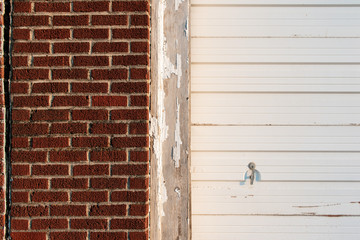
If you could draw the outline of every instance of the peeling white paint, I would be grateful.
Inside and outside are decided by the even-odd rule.
[[[187,18],[185,23],[184,30],[185,35],[188,41],[189,41],[189,31],[188,26],[189,22],[189,18]]]
[[[181,196],[181,191],[179,187],[177,187],[174,189],[174,192],[178,193],[177,194],[177,196],[180,200]]]
[[[166,39],[164,36],[164,44],[165,42],[164,50],[163,55],[164,53],[163,69],[164,78],[162,79],[169,79],[171,76],[173,74],[177,76],[177,88],[180,88],[181,84],[182,70],[181,59],[181,55],[179,54],[177,54],[176,63],[176,69],[175,66],[171,61],[166,55]]]
[[[167,191],[163,174],[163,158],[162,154],[163,150],[163,144],[168,136],[168,127],[166,124],[165,105],[165,101],[164,80],[168,78],[169,74],[171,75],[171,70],[173,67],[169,65],[169,61],[166,55],[166,39],[164,33],[164,20],[166,5],[166,0],[160,0],[159,3],[159,7],[157,19],[158,21],[158,32],[159,40],[158,57],[159,57],[157,70],[159,79],[158,80],[157,108],[157,118],[151,118],[151,122],[150,133],[153,138],[153,150],[155,157],[157,161],[157,180],[158,178],[157,187],[157,207],[158,213],[157,226],[161,229],[161,217],[165,216],[164,207],[163,207],[168,198],[167,195]],[[161,230],[159,231],[161,234]]]
[[[177,11],[179,8],[180,4],[184,2],[184,0],[175,0],[175,10]]]
[[[173,157],[175,167],[178,168],[180,167],[181,148],[182,140],[181,142],[180,127],[180,105],[177,97],[176,104],[177,102],[176,115],[176,119],[175,132],[174,137],[175,135],[175,145],[172,150],[172,159]]]

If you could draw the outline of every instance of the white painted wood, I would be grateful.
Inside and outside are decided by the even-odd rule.
[[[326,7],[328,6],[318,7],[305,6],[299,7],[293,7],[283,6],[277,7],[243,6],[193,6],[191,9],[192,15],[191,19],[192,37],[289,37],[360,37],[360,6],[344,7]]]
[[[319,65],[299,64],[284,65],[272,64],[256,64],[252,65],[248,64],[194,64],[193,62],[191,72],[191,87],[193,92],[360,92],[360,68],[356,65],[331,65],[323,64]]]
[[[324,217],[298,216],[294,217],[280,216],[239,216],[235,215],[227,216],[218,216],[212,215],[208,216],[202,215],[194,215],[192,219],[200,224],[193,227],[193,239],[206,240],[212,240],[225,239],[229,240],[252,239],[267,239],[286,240],[290,239],[303,240],[336,240],[340,238],[345,239],[357,239],[360,235],[360,230],[359,226],[360,222],[360,217]]]
[[[345,239],[356,240],[360,238],[360,70],[360,0],[193,0],[191,11],[191,146],[192,238],[196,240],[245,239],[296,240]],[[254,185],[250,185],[248,162],[255,162],[257,171]]]
[[[359,151],[360,147],[360,128],[356,126],[324,126],[320,127],[312,126],[282,126],[278,127],[256,126],[194,126],[191,128],[192,134],[191,146],[193,151]]]
[[[360,63],[360,41],[355,38],[294,38],[290,40],[285,38],[259,38],[255,39],[247,38],[207,38],[203,39],[194,38],[191,47],[193,63],[283,63]]]
[[[253,6],[260,5],[267,5],[265,6],[273,5],[300,6],[307,5],[311,5],[334,6],[336,7],[341,6],[345,6],[352,5],[350,6],[360,5],[359,1],[357,0],[341,0],[343,1],[335,0],[295,0],[291,1],[287,0],[192,0],[191,3],[193,5],[213,6],[217,7],[217,5],[249,5]]]
[[[360,94],[311,94],[307,93],[303,94],[285,93],[248,94],[240,93],[193,93],[191,105],[192,124],[269,124],[273,125],[280,124],[292,125],[297,124],[313,124],[317,125],[326,124],[339,124],[343,125],[350,124],[360,124]]]

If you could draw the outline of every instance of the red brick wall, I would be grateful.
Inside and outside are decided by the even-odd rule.
[[[13,4],[13,36],[12,63],[13,77],[11,85],[12,113],[12,144],[11,161],[12,165],[11,226],[11,235],[13,239],[62,239],[66,240],[99,239],[148,239],[148,167],[149,51],[149,0],[110,1],[47,1],[43,0],[19,1],[15,0]]]
[[[5,116],[4,93],[3,88],[4,90],[4,84],[5,72],[4,61],[5,63],[3,50],[4,40],[3,38],[4,34],[4,6],[2,0],[0,3],[1,16],[0,21],[0,47],[1,45],[0,52],[0,77],[1,81],[0,86],[0,109],[1,107],[0,114],[0,238],[3,239],[5,232],[4,233],[5,227],[5,193],[6,189],[5,184],[5,161],[4,154],[5,134],[4,136],[5,128],[5,122],[4,120]]]

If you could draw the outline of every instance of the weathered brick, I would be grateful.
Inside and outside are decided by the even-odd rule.
[[[86,161],[87,159],[87,152],[85,151],[51,151],[49,155],[49,161],[54,162],[73,162]]]
[[[71,228],[74,229],[107,229],[108,224],[106,219],[72,219],[71,222]]]
[[[146,229],[148,226],[148,222],[147,218],[143,218],[139,219],[112,219],[111,222],[111,229]]]
[[[68,228],[68,220],[66,219],[33,219],[31,223],[31,228],[35,230],[48,229],[64,229]]]

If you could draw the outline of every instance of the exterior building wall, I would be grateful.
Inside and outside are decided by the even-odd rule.
[[[1,78],[0,87],[0,109],[1,107],[0,116],[0,238],[3,238],[5,234],[5,197],[6,193],[5,180],[5,160],[4,156],[5,156],[4,152],[5,146],[5,111],[4,90],[5,68],[4,64],[5,62],[3,49],[4,49],[4,9],[4,5],[2,0],[0,3],[1,16],[0,21],[0,47],[1,45],[0,54],[0,80]]]
[[[7,203],[11,208],[11,236],[13,240],[24,239],[77,239],[134,239],[139,240],[148,238],[149,187],[149,149],[148,144],[149,90],[149,0],[123,1],[114,0],[102,1],[14,1],[12,3],[12,36],[11,65],[12,75],[10,91],[12,116],[11,133],[11,197]],[[0,214],[4,215],[4,190],[0,197]],[[5,131],[1,130],[1,142],[2,146]],[[0,183],[4,183],[3,174]],[[5,124],[1,121],[1,129]]]

